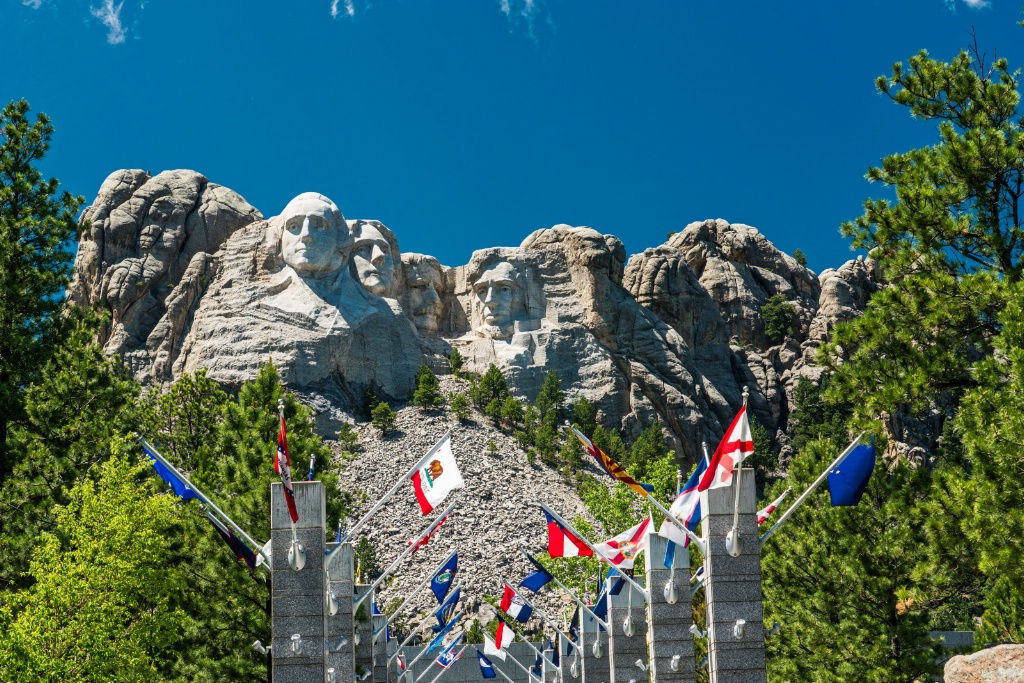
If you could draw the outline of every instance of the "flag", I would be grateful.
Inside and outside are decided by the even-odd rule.
[[[314,473],[315,455],[311,455],[310,460],[309,469],[307,473],[307,481],[313,481],[314,477]]]
[[[695,581],[702,581],[704,577],[704,567],[705,566],[701,565],[694,574],[691,578],[691,584]]]
[[[594,616],[595,616],[602,620],[607,620],[608,601],[606,592],[602,591],[599,595],[597,600],[591,610]]]
[[[143,451],[149,458],[158,476],[162,479],[170,486],[174,493],[184,501],[191,499],[199,499],[199,497],[193,489],[188,481],[181,478],[157,458],[155,454],[148,448],[146,444],[143,444]]]
[[[454,650],[461,641],[463,636],[460,633],[451,643],[444,647],[442,651],[436,659],[436,663],[443,669],[448,669],[456,661],[461,657],[461,651],[455,654]]]
[[[335,543],[340,544],[342,541],[342,523],[340,518],[339,520],[336,534]]]
[[[230,548],[234,551],[235,555],[238,560],[243,560],[250,569],[256,568],[257,560],[255,552],[234,535],[233,531],[208,512],[206,512],[207,518]]]
[[[678,521],[691,531],[695,533],[701,519],[700,496],[698,490],[698,485],[708,466],[707,461],[702,457],[668,510]],[[664,520],[660,526],[658,535],[669,540],[666,552],[665,567],[670,569],[675,553],[675,544],[680,544],[684,547],[688,547],[691,538],[682,532],[670,521]]]
[[[535,569],[517,585],[525,587],[534,592],[537,592],[553,579],[552,575],[545,569],[543,565],[528,553],[525,553],[527,558]]]
[[[400,672],[404,672],[406,669],[406,665],[401,653],[397,653],[397,659],[399,667]]]
[[[526,623],[532,615],[532,607],[511,587],[507,584],[505,584],[502,598],[499,604],[499,608],[522,623]]]
[[[622,578],[620,573],[615,567],[610,567],[605,577],[605,580],[612,578],[616,579],[609,590],[609,594],[613,596],[619,595],[626,583],[626,580]]]
[[[568,632],[570,647],[567,649],[566,654],[570,654],[572,645],[579,642],[579,632],[581,608],[577,606],[570,621]]]
[[[457,588],[451,595],[433,614],[439,623],[435,626],[431,627],[434,632],[437,632],[444,628],[454,614],[461,596],[461,588]]]
[[[442,604],[450,589],[453,581],[457,573],[458,565],[458,556],[456,552],[448,562],[447,562],[435,573],[431,579],[430,587],[435,596],[439,605]]]
[[[533,666],[531,669],[531,673],[535,676],[539,678],[542,676],[543,657],[539,650],[536,655],[535,661]]]
[[[500,651],[499,657],[504,661],[505,657],[504,649],[515,639],[515,631],[503,620],[499,618],[497,628],[494,639],[490,644]],[[490,654],[494,654],[490,652],[489,653],[485,642],[485,653]]]
[[[640,496],[645,497],[654,490],[653,486],[639,483],[634,479],[617,463],[592,442],[575,427],[570,427],[585,449],[597,462],[606,473],[618,481],[626,485]]]
[[[464,484],[451,449],[450,438],[446,436],[421,462],[418,468],[410,477],[414,487],[417,500],[423,515],[429,515],[437,505],[441,504],[452,490],[463,488]]]
[[[506,658],[506,654],[504,651],[497,647],[495,641],[485,634],[484,637],[484,652],[497,657],[504,661]]]
[[[378,605],[375,599],[371,604],[372,606],[371,611],[371,615],[376,616],[382,616],[383,614]],[[391,638],[390,630],[389,625],[385,622],[385,643],[390,642]]]
[[[791,491],[791,487],[785,490],[782,494],[766,507],[758,511],[757,516],[757,523],[759,525],[765,522],[783,500]]]
[[[496,673],[492,664],[488,658],[478,649],[477,652],[478,661],[481,671],[481,675],[484,679],[496,677]]]
[[[734,466],[740,463],[749,455],[753,453],[754,447],[745,404],[736,415],[715,451],[698,487],[698,491],[730,486],[732,479]]]
[[[859,503],[869,481],[876,462],[876,455],[874,442],[866,444],[860,444],[853,449],[850,454],[832,469],[827,475],[831,501],[832,506],[855,506]]]
[[[407,546],[413,546],[412,553],[416,552],[424,547],[428,544],[432,537],[444,522],[447,521],[448,516],[445,516],[430,527],[426,533],[416,540],[411,540],[407,541]]]
[[[426,652],[428,654],[436,649],[443,643],[444,638],[461,618],[462,614],[460,613],[444,625],[438,632],[428,645]]]
[[[596,549],[602,558],[617,567],[632,568],[636,556],[646,548],[646,540],[647,532],[652,519],[648,517],[637,525],[619,534],[608,541],[595,545]]]
[[[274,463],[274,469],[280,476],[282,482],[284,495],[292,523],[297,523],[299,518],[296,506],[290,472],[290,459],[287,445],[285,419],[282,414],[278,440],[277,451]]]
[[[545,510],[544,513],[547,521],[548,535],[548,553],[550,557],[594,556],[589,546],[564,527]]]
[[[553,646],[552,642],[550,638],[548,638],[547,647],[548,650],[552,650],[553,654],[551,658],[551,662],[556,669],[560,666],[559,648]]]

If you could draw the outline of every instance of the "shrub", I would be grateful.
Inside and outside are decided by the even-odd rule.
[[[439,382],[433,371],[427,365],[421,365],[416,377],[417,383],[417,387],[413,396],[413,404],[422,410],[426,411],[431,410],[442,405],[444,401],[439,392]]]
[[[774,344],[781,343],[786,337],[794,334],[796,330],[796,311],[792,304],[788,302],[783,294],[775,294],[768,299],[762,307],[761,314],[765,335],[770,342]]]
[[[387,402],[380,402],[373,409],[371,413],[372,424],[380,431],[381,436],[385,436],[395,428],[397,421],[397,415]]]
[[[464,392],[453,393],[449,397],[449,407],[452,413],[460,422],[464,422],[469,418],[471,409],[469,400]]]
[[[459,377],[464,363],[464,358],[457,348],[453,348],[448,357],[449,364],[452,372],[456,377]]]

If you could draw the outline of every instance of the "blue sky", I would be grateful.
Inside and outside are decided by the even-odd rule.
[[[886,154],[933,142],[936,132],[875,92],[872,80],[923,47],[945,60],[967,45],[972,24],[983,48],[1024,66],[1024,29],[1019,27],[1022,0],[701,1],[505,0],[308,0],[292,2],[201,2],[197,0],[0,0],[0,101],[23,98],[53,118],[57,134],[43,170],[91,201],[104,177],[118,168],[191,168],[237,191],[269,217],[300,191],[319,191],[334,199],[348,218],[379,218],[397,233],[403,250],[431,253],[450,266],[465,263],[475,248],[518,244],[529,232],[558,223],[587,225],[622,238],[630,254],[661,244],[666,234],[696,220],[718,217],[755,226],[788,253],[800,246],[816,271],[839,265],[852,255],[837,226],[859,214],[862,200],[883,191],[863,180],[866,169]]]

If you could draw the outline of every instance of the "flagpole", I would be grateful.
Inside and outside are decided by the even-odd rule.
[[[734,518],[732,527],[726,536],[726,548],[731,557],[738,557],[741,553],[741,541],[738,530],[739,524],[739,513],[741,490],[742,458],[734,465],[735,476],[733,484],[735,488],[734,493]],[[747,407],[749,394],[748,387],[744,385],[743,390],[743,410],[745,411]],[[745,415],[745,417],[749,426],[749,418]]]
[[[641,488],[642,494],[631,486],[626,486],[635,494],[643,498],[654,506],[671,523],[693,542],[701,550],[702,554],[706,554],[706,546],[703,540],[697,536],[684,525],[680,522],[649,492]],[[567,421],[566,426],[578,435],[582,434]]]
[[[440,667],[443,669],[432,679],[431,679],[430,683],[434,683],[445,673],[450,670],[451,666],[454,666],[454,662],[461,658],[462,654],[469,645],[464,645],[460,650],[458,654],[455,659],[449,667]]]
[[[187,483],[200,501],[211,509],[218,515],[248,543],[253,546],[254,551],[263,557],[270,568],[270,559],[263,551],[263,545],[256,542],[251,537],[204,494],[183,474],[165,458],[144,438],[137,433],[133,434],[151,455],[183,481]]]
[[[415,628],[410,631],[410,635],[399,645],[395,653],[388,658],[388,666],[399,655],[401,651],[416,635],[428,622],[432,617],[432,615],[427,615]],[[408,666],[405,667],[408,671]]]
[[[607,628],[607,623],[599,617],[579,598],[559,580],[551,573],[552,580],[575,602],[585,610],[594,619],[600,624],[606,628]],[[522,546],[518,546],[520,550],[524,555],[528,555],[526,550]]]
[[[600,562],[608,560],[597,550],[595,546],[588,541],[574,529],[565,520],[552,510],[542,500],[540,503],[541,507],[559,523],[591,549],[595,556]],[[630,577],[620,573],[623,578],[634,587],[648,600],[650,594]]]
[[[444,512],[434,520],[424,533],[411,543],[407,547],[398,557],[364,593],[353,603],[353,612],[355,612],[359,607],[388,576],[398,567],[400,563],[418,547],[418,543],[431,534],[450,514],[456,505],[456,501],[453,501]]]
[[[414,679],[415,683],[418,683],[430,670],[429,663],[427,667],[419,676]],[[442,650],[432,663],[437,663],[443,653],[444,649],[442,646]],[[442,669],[442,673],[447,670],[445,667],[441,667]],[[469,646],[467,645],[463,645],[463,650]],[[460,650],[459,657],[461,657],[462,650]],[[433,678],[430,683],[434,683],[432,682],[437,678],[436,676],[434,680]]]
[[[380,633],[387,629],[388,625],[398,616],[412,599],[426,586],[436,573],[446,565],[458,552],[457,547],[435,570],[428,575],[426,579],[419,584],[399,606],[386,621],[384,627],[372,633],[371,643],[375,642]]]
[[[528,677],[528,681],[532,682],[536,678],[533,673],[513,656],[509,653],[508,653],[514,663],[525,672],[526,672]],[[520,638],[530,646],[535,652],[537,652],[536,648],[530,643],[524,639]],[[518,636],[518,634],[513,629],[513,633]],[[539,680],[544,680],[541,676]],[[541,656],[543,660],[543,656],[541,655]]]
[[[517,592],[515,593],[520,596],[524,603],[531,608],[531,610],[535,612],[557,633],[568,638],[546,614],[527,599]],[[507,581],[505,585],[509,585]]]
[[[296,524],[289,512],[289,518],[292,538],[291,547],[288,554],[289,566],[298,572],[305,563],[305,549],[298,541]],[[285,407],[283,398],[278,398],[278,405],[279,414],[282,425],[284,424],[284,413]],[[290,463],[286,464],[289,469],[289,479],[290,477]],[[287,457],[290,459],[290,452]]]
[[[423,463],[433,455],[441,448],[445,441],[450,440],[450,430],[412,467],[397,482],[369,511],[352,526],[345,537],[342,542],[347,541],[368,522],[371,517],[380,509],[387,500],[391,498],[412,475],[421,467]]]
[[[866,432],[866,431],[857,436],[847,447],[822,473],[809,487],[786,511],[772,527],[761,536],[759,540],[762,544],[772,536],[779,526],[781,526],[796,508],[803,503],[806,498],[824,481],[830,471],[841,464],[852,452]]]
[[[503,672],[494,662],[490,662],[491,667],[501,675],[509,683],[516,683]]]
[[[427,650],[432,639],[425,644],[420,653],[410,662],[406,666],[406,670],[411,672],[411,668],[413,664],[414,664],[422,658],[424,654],[427,654]],[[449,623],[465,614],[465,612],[460,612],[457,616],[453,616],[453,620],[449,620]],[[461,634],[464,632],[464,628],[463,630],[458,632]],[[401,648],[395,653],[400,652]],[[443,637],[442,640],[443,643]],[[422,623],[421,626],[422,628]],[[389,661],[390,663],[390,658]]]

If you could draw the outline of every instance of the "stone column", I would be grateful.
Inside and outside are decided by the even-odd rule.
[[[373,615],[371,621],[372,631],[383,629],[372,646],[372,654],[373,670],[372,677],[373,683],[387,683],[388,679],[388,675],[387,658],[388,660],[386,634],[383,630],[387,619],[387,615]]]
[[[335,669],[336,682],[341,683],[350,683],[353,679],[355,669],[353,605],[352,597],[354,593],[354,555],[351,543],[344,543],[329,567],[329,588],[337,600],[339,610],[334,616],[327,615],[327,667]],[[328,548],[333,549],[335,543],[329,543]]]
[[[355,659],[357,678],[361,680],[360,672],[372,674],[373,666],[373,651],[371,641],[371,631],[372,625],[371,612],[372,594],[359,607],[355,612],[354,630],[359,642],[355,647]],[[354,591],[355,598],[360,598],[369,591],[370,586],[356,584]],[[369,675],[366,680],[370,680]]]
[[[651,593],[647,608],[648,628],[648,659],[650,683],[691,683],[695,681],[694,643],[692,633],[688,630],[692,624],[692,609],[689,585],[690,574],[688,549],[676,544],[673,559],[674,572],[663,567],[669,541],[653,531],[648,534],[645,556],[647,583]],[[675,605],[666,601],[665,588],[671,581],[675,591]],[[671,669],[673,658],[678,655],[676,670]]]
[[[609,595],[608,616],[610,636],[608,640],[608,653],[610,673],[610,683],[645,683],[648,674],[636,665],[637,659],[647,662],[647,625],[645,597],[627,583],[617,596]],[[623,625],[628,617],[631,623],[633,636],[627,635]],[[614,585],[614,579],[605,583]],[[637,577],[637,583],[642,581],[642,577]]]
[[[281,483],[271,484],[272,622],[272,670],[274,683],[302,683],[325,680],[325,646],[326,614],[325,601],[327,584],[323,566],[325,542],[325,494],[321,482],[294,482],[294,494],[298,512],[297,537],[306,550],[305,566],[299,571],[293,571],[288,564],[288,554],[292,541],[291,525]],[[301,649],[297,653],[292,651],[292,637],[295,633],[301,637]]]
[[[581,627],[583,643],[580,647],[581,651],[581,669],[585,669],[586,683],[610,683],[609,654],[608,635],[602,631],[596,620],[581,609]],[[594,645],[595,640],[600,643],[600,656],[594,656]]]
[[[754,470],[742,469],[739,519],[740,555],[734,558],[726,551],[726,537],[733,524],[735,485],[701,492],[702,522],[708,550],[705,560],[706,593],[710,683],[763,683],[767,682],[762,603],[759,532],[756,520],[757,503]],[[737,620],[743,620],[742,634],[737,634]]]

